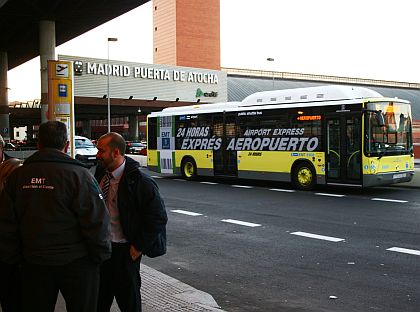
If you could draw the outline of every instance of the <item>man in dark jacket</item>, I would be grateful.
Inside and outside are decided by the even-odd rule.
[[[141,304],[140,291],[141,281],[139,271],[142,254],[151,257],[160,256],[166,252],[166,229],[167,217],[165,207],[158,190],[156,183],[149,177],[141,173],[139,163],[125,156],[126,143],[121,135],[112,132],[102,136],[98,141],[97,145],[98,151],[97,156],[99,164],[96,170],[95,176],[100,183],[111,218],[112,250],[112,258],[104,262],[101,266],[98,312],[109,312],[114,296],[122,312],[141,312]]]
[[[65,124],[55,121],[49,121],[40,125],[39,132],[38,151],[26,160],[23,165],[12,173],[7,182],[1,198],[2,208],[0,212],[0,259],[7,263],[16,262],[22,255],[23,285],[23,299],[24,311],[54,311],[58,292],[60,290],[66,302],[67,311],[83,311],[90,312],[96,310],[99,281],[99,264],[110,257],[110,218],[97,182],[89,171],[82,163],[69,157],[66,153],[69,143],[67,139],[67,130]]]

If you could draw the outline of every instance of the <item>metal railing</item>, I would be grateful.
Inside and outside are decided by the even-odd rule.
[[[13,102],[9,103],[9,108],[41,108],[41,101],[37,99],[34,100],[25,102]]]
[[[257,77],[262,77],[284,79],[314,81],[354,84],[379,86],[390,87],[406,88],[413,89],[420,89],[420,83],[403,82],[361,78],[345,77],[328,75],[310,74],[272,71],[264,70],[243,69],[233,68],[223,68],[220,70],[227,72],[228,75],[248,76]]]

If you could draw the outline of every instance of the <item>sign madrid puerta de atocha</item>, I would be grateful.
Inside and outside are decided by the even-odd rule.
[[[58,59],[74,61],[75,91],[75,96],[102,97],[106,92],[108,73],[110,78],[110,94],[112,98],[128,98],[131,96],[136,99],[154,99],[156,96],[157,100],[174,101],[178,98],[179,101],[188,102],[197,102],[198,99],[203,102],[211,103],[227,101],[227,72],[205,69],[184,67],[155,64],[146,64],[117,61],[110,61],[102,59],[83,58],[81,57],[60,55]]]

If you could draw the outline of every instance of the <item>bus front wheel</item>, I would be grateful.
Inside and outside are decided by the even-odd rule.
[[[314,188],[316,183],[316,174],[314,169],[313,166],[307,163],[300,163],[294,168],[293,172],[292,181],[294,185],[297,189],[304,190],[310,190]]]
[[[197,167],[195,161],[191,158],[187,158],[182,161],[181,169],[182,175],[185,179],[190,180],[192,180],[196,178],[197,174]]]

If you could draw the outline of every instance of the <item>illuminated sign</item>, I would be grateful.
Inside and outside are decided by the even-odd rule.
[[[309,115],[307,116],[299,116],[298,115],[297,120],[302,121],[314,121],[321,120],[321,116],[319,115]]]

